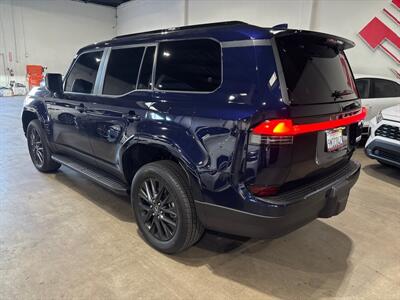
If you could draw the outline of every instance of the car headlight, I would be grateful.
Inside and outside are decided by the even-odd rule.
[[[376,122],[379,123],[383,120],[382,111],[379,111],[379,112],[376,117]]]

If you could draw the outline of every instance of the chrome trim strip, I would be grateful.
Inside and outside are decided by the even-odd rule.
[[[278,85],[279,83],[282,99],[284,104],[289,105],[291,104],[289,96],[283,69],[280,57],[278,48],[276,43],[276,39],[275,37],[271,40],[270,40],[275,63],[276,65],[276,69],[278,77]]]
[[[159,47],[159,41],[156,45],[156,46],[153,59],[152,73],[151,80],[151,91],[154,92],[155,88],[155,81],[156,69],[157,59]]]
[[[135,88],[136,90],[138,87],[138,85],[142,69],[143,62],[146,54],[147,50],[148,47],[145,47],[143,52],[142,55],[141,61],[140,63],[136,81]]]
[[[103,56],[100,64],[98,77],[96,79],[96,85],[95,83],[96,89],[94,90],[94,94],[97,95],[101,93],[103,88],[104,80],[107,67],[109,58],[111,51],[110,47],[108,47],[104,49],[104,51]]]
[[[271,40],[267,39],[260,39],[258,40],[238,40],[234,41],[222,42],[221,45],[224,48],[241,47],[260,46],[271,46]]]

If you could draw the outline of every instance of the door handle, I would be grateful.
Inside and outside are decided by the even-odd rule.
[[[130,111],[128,114],[124,114],[123,117],[125,119],[129,122],[139,121],[140,120],[140,116],[135,113],[134,111]]]
[[[86,106],[85,108],[84,104],[80,103],[82,104],[80,104],[77,106],[75,106],[75,109],[81,113],[85,112],[86,110]]]

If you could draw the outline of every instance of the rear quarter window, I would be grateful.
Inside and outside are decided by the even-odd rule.
[[[168,42],[161,42],[158,49],[155,82],[155,87],[160,90],[184,91],[210,92],[217,89],[221,83],[221,48],[218,42],[208,39],[199,39],[197,40],[174,41]]]

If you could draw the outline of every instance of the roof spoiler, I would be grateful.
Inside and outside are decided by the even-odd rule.
[[[311,37],[323,39],[326,44],[334,46],[341,50],[343,50],[351,48],[355,46],[354,42],[348,39],[341,37],[329,34],[318,32],[302,30],[283,30],[285,31],[280,31],[275,34],[276,37],[279,37],[291,35],[301,35],[305,37]]]
[[[272,27],[272,30],[287,30],[288,28],[288,24],[286,23],[281,23],[283,24],[278,24]]]

